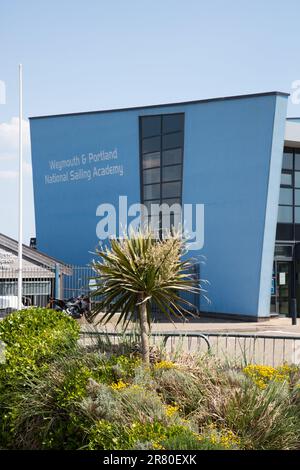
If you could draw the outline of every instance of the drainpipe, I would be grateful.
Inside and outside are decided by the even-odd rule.
[[[56,299],[60,299],[60,268],[58,264],[56,264],[55,267],[55,297]]]

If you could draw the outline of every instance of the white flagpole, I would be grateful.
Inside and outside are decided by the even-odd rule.
[[[19,64],[19,222],[18,245],[18,310],[22,310],[22,288],[23,252],[22,248],[23,236],[23,135],[22,120],[23,108],[22,103],[23,99],[22,92],[22,64]]]

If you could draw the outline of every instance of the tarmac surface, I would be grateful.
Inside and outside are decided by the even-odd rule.
[[[152,322],[152,332],[160,332],[193,333],[245,333],[254,334],[292,336],[300,336],[300,318],[297,319],[297,326],[292,325],[292,319],[285,317],[272,317],[271,319],[261,322],[246,322],[227,320],[206,317],[202,317],[192,318],[188,321],[177,320],[173,322],[162,320]],[[118,315],[105,326],[106,331],[113,331],[120,330],[116,326]],[[89,329],[89,325],[84,322],[82,324],[82,329]],[[97,320],[99,321],[101,317],[100,315]],[[103,331],[103,327],[99,327]]]

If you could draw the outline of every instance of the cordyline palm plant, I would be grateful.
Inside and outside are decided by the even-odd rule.
[[[144,362],[149,363],[149,334],[151,322],[151,306],[155,304],[158,308],[162,312],[170,319],[172,315],[177,316],[182,316],[189,312],[187,308],[194,308],[193,304],[181,297],[179,293],[188,292],[200,292],[199,282],[192,273],[192,260],[182,259],[185,252],[185,243],[180,235],[170,234],[168,238],[161,240],[154,239],[150,231],[145,232],[137,231],[122,239],[112,239],[109,246],[104,249],[100,248],[96,250],[97,259],[93,261],[92,266],[96,274],[94,278],[95,288],[92,294],[98,301],[90,316],[91,321],[101,312],[105,312],[100,321],[106,324],[118,311],[120,315],[117,324],[121,323],[125,331],[130,321],[137,319],[140,325],[142,354]]]

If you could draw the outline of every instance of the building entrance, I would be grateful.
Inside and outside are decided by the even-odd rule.
[[[296,270],[295,255],[296,253],[293,245],[283,245],[276,244],[275,248],[272,279],[271,296],[271,314],[283,315],[290,316],[291,310],[291,299],[296,297],[297,298],[298,294],[296,291]],[[297,299],[297,303],[299,306],[300,297],[299,300]],[[300,295],[300,288],[299,293]]]
[[[276,267],[276,299],[277,313],[284,315],[289,315],[290,311],[291,289],[291,283],[292,261],[275,261]]]

